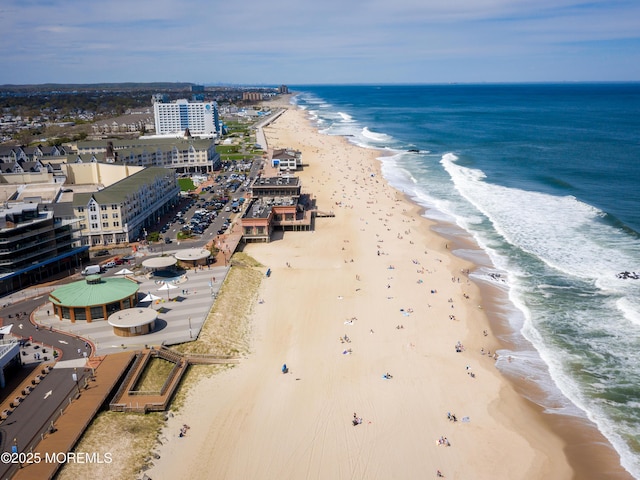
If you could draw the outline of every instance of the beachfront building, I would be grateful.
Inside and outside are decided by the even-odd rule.
[[[103,320],[108,318],[116,312],[134,307],[138,302],[138,293],[139,287],[136,282],[127,278],[102,278],[98,275],[91,275],[82,280],[61,286],[50,293],[49,298],[53,305],[54,313],[60,320],[70,320],[72,324],[80,320],[90,323],[95,320]]]
[[[277,149],[273,151],[271,158],[271,166],[283,174],[294,172],[302,165],[301,156],[301,151],[290,149]]]
[[[146,228],[156,224],[161,216],[173,208],[179,201],[179,190],[175,171],[163,168],[152,167],[146,168],[96,192],[74,194],[73,209],[75,217],[79,219],[79,226],[82,236],[82,244],[90,246],[120,244],[146,238],[147,232]]]
[[[109,316],[107,321],[113,328],[113,333],[118,336],[125,337],[144,335],[153,332],[155,328],[158,315],[157,311],[150,308],[130,308],[116,312]]]
[[[165,95],[154,95],[152,99],[154,111],[155,125],[156,135],[162,135],[183,134],[188,129],[191,135],[212,138],[220,134],[220,125],[217,102],[206,102],[198,101],[190,102],[186,99],[181,99],[169,102]]]
[[[257,177],[253,182],[250,187],[251,196],[254,198],[265,198],[286,197],[299,198],[301,194],[302,185],[299,177]]]
[[[301,183],[299,177],[259,177],[253,183],[250,188],[252,198],[241,219],[243,242],[269,242],[273,231],[277,229],[298,231],[311,229],[313,217],[311,208],[312,202],[309,196],[301,193]]]
[[[213,139],[200,139],[187,136],[183,138],[144,138],[121,140],[116,139],[78,142],[72,145],[74,153],[67,156],[67,163],[96,162],[152,167],[150,166],[175,169],[179,173],[200,173],[207,174],[221,168],[221,160]]]
[[[83,260],[88,258],[88,248],[81,245],[79,222],[74,219],[63,219],[55,215],[51,206],[40,203],[38,197],[32,202],[24,202],[13,204],[7,203],[0,207],[0,295],[7,294],[44,281],[52,277],[64,274],[71,274],[82,265]]]

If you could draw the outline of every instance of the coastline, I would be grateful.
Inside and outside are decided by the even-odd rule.
[[[493,352],[501,346],[494,333],[485,337],[482,331],[498,328],[488,319],[490,293],[457,272],[475,268],[472,263],[453,255],[446,239],[432,230],[435,223],[422,217],[422,209],[387,184],[380,172],[379,152],[355,146],[342,137],[326,137],[315,131],[301,111],[291,109],[269,128],[267,138],[277,138],[271,146],[299,148],[307,165],[301,175],[305,189],[315,195],[320,210],[336,209],[336,219],[317,219],[315,231],[288,233],[265,245],[248,245],[245,251],[273,270],[270,278],[263,281],[260,295],[266,303],[255,306],[254,352],[241,367],[201,383],[176,421],[199,425],[186,439],[170,439],[151,474],[152,478],[205,477],[213,472],[216,478],[411,478],[441,469],[447,478],[586,478],[568,463],[564,451],[569,444],[551,431],[539,412],[495,369],[494,360],[480,354],[480,348]],[[364,424],[353,428],[349,423],[353,409],[363,416]],[[471,421],[451,423],[446,416],[449,409]],[[284,360],[291,366],[291,375],[282,376],[277,369]],[[434,440],[446,435],[452,447],[434,445]],[[467,348],[458,354],[453,347],[458,340]],[[347,346],[337,339],[347,333],[351,340]],[[385,371],[393,371],[393,380],[380,379]],[[349,356],[340,352],[348,347],[354,350]]]
[[[569,464],[574,471],[573,478],[584,480],[599,480],[605,476],[611,479],[632,480],[633,476],[621,465],[619,454],[591,420],[581,411],[579,416],[557,413],[553,414],[545,413],[545,408],[532,399],[543,401],[547,393],[538,385],[523,377],[501,375],[506,382],[510,384],[532,411],[534,416],[547,428],[550,433],[560,438],[564,444],[564,450]],[[505,317],[504,306],[510,302],[505,292],[499,285],[488,282],[474,282],[479,290],[482,308],[488,319],[490,329],[500,348],[514,349],[519,347],[510,339],[515,335],[521,335],[509,326]],[[447,235],[437,234],[445,238],[451,246],[452,255],[456,255],[456,250],[473,251],[485,255],[470,237],[460,234]],[[453,226],[439,222],[432,222],[432,226],[444,225],[448,230]],[[482,265],[491,266],[488,256]],[[425,209],[420,208],[420,215],[424,215]],[[452,229],[460,229],[456,225]],[[407,202],[413,202],[409,197]]]

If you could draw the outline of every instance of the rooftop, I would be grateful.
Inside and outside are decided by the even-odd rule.
[[[64,285],[52,291],[49,298],[54,304],[75,307],[82,307],[107,304],[112,303],[136,294],[139,288],[138,284],[126,278],[102,278],[97,275],[92,275],[83,280]]]
[[[151,149],[155,146],[172,146],[174,145],[182,147],[191,144],[196,148],[207,149],[212,143],[212,139],[187,138],[174,136],[162,136],[144,137],[124,140],[114,139],[110,139],[90,141],[80,141],[76,144],[78,150],[102,148],[106,149],[110,142],[116,150],[120,149],[143,148],[147,150]]]
[[[111,326],[121,328],[129,328],[142,326],[150,323],[157,319],[158,315],[157,311],[150,308],[131,308],[127,309],[121,310],[113,314],[108,317],[108,322]]]
[[[255,180],[251,187],[254,188],[262,187],[281,186],[287,186],[296,187],[300,186],[300,181],[299,177],[260,177]]]
[[[141,185],[153,183],[154,179],[159,176],[175,175],[172,170],[159,167],[148,167],[117,182],[102,190],[92,193],[78,193],[74,195],[73,202],[73,206],[86,206],[92,197],[100,204],[105,204],[118,203],[124,200],[128,194],[138,191]]]

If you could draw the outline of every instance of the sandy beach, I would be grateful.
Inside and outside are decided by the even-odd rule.
[[[302,111],[290,109],[265,130],[270,148],[289,147],[301,150],[305,167],[300,173],[304,191],[314,195],[319,211],[335,213],[335,217],[317,218],[313,232],[277,232],[271,243],[246,245],[245,251],[273,272],[263,280],[253,316],[252,354],[237,367],[201,382],[191,393],[184,407],[168,421],[159,459],[147,474],[155,480],[181,478],[252,479],[394,479],[437,478],[438,470],[449,479],[568,479],[574,476],[564,452],[564,442],[547,427],[538,414],[497,372],[493,355],[499,345],[492,334],[478,288],[466,278],[471,265],[452,255],[446,240],[431,232],[429,222],[420,216],[420,210],[385,182],[379,171],[378,153],[351,145],[343,138],[319,135],[307,121]],[[179,438],[181,424],[191,425],[187,435]],[[280,372],[284,362],[289,368],[287,375]],[[353,426],[354,416],[362,422]]]

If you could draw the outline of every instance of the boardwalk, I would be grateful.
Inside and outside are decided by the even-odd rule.
[[[225,358],[208,355],[184,355],[164,347],[147,349],[136,353],[136,358],[133,364],[122,383],[109,407],[113,411],[145,413],[152,411],[163,411],[167,409],[172,397],[189,365],[195,363],[199,364],[226,363],[238,363],[238,358]],[[140,391],[136,388],[143,373],[148,366],[150,360],[155,357],[163,358],[175,364],[163,385],[158,391]]]
[[[64,409],[62,415],[54,421],[55,432],[51,433],[45,433],[42,439],[33,450],[43,461],[29,465],[25,465],[19,470],[16,465],[14,480],[51,479],[62,464],[44,461],[47,457],[58,456],[62,460],[65,453],[71,451],[97,413],[114,389],[133,359],[133,353],[125,352],[104,357],[95,370],[94,380],[89,381],[86,388],[81,389],[81,393],[79,397],[73,399]],[[2,478],[8,478],[12,475],[7,475]]]

